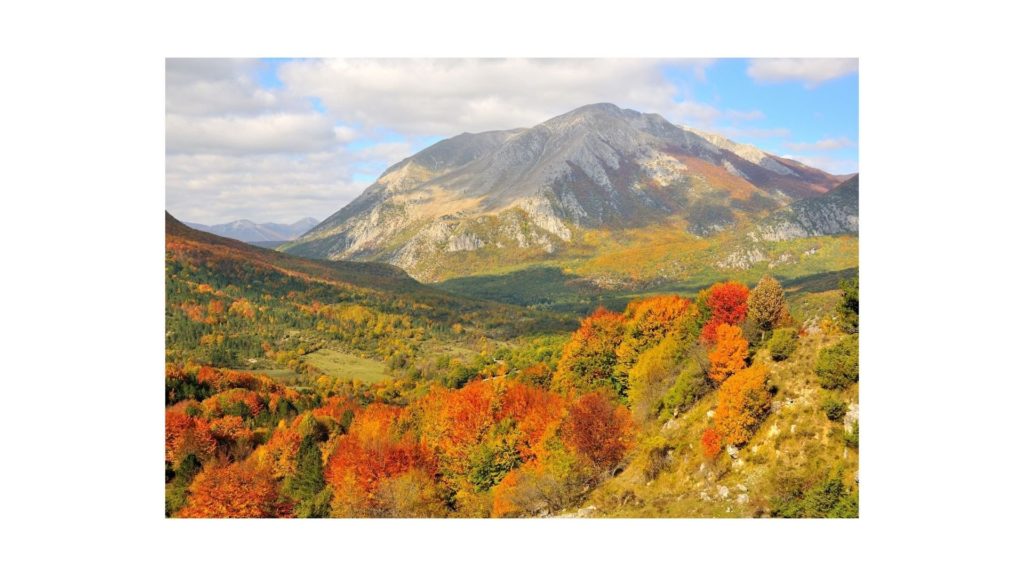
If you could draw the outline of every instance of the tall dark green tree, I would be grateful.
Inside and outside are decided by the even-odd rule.
[[[859,277],[854,277],[853,279],[840,282],[840,288],[842,291],[842,300],[838,308],[841,326],[847,333],[858,333],[859,329]]]
[[[298,451],[296,463],[296,473],[290,483],[290,493],[297,499],[301,501],[312,500],[325,486],[322,461],[320,450],[313,435],[303,437]]]

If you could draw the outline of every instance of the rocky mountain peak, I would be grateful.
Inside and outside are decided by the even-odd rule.
[[[333,259],[376,259],[393,263],[426,280],[437,273],[421,271],[424,261],[436,261],[435,254],[515,249],[541,259],[573,243],[587,228],[640,228],[673,216],[686,219],[691,232],[701,235],[714,233],[737,222],[739,213],[762,214],[786,204],[789,199],[820,195],[840,182],[828,174],[760,152],[760,157],[735,145],[721,146],[708,136],[673,124],[660,115],[624,109],[608,102],[583,106],[529,128],[462,134],[439,142],[389,168],[363,194],[285,249],[302,255]]]

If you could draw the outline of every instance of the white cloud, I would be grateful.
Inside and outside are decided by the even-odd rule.
[[[166,117],[166,145],[168,153],[204,153],[217,152],[229,154],[264,153],[304,153],[324,151],[339,143],[338,135],[351,140],[354,136],[347,133],[341,128],[335,128],[328,117],[314,113],[296,114],[292,113],[272,114],[253,116],[187,116],[169,113]]]
[[[180,220],[211,224],[246,218],[258,221],[292,222],[306,216],[324,219],[359,194],[364,186],[353,183],[348,168],[349,161],[341,152],[300,155],[220,155],[216,154],[168,155],[166,162],[167,209]]]
[[[782,157],[798,161],[802,163],[825,171],[831,174],[841,175],[844,174],[851,174],[859,171],[859,166],[857,160],[837,158],[823,155],[808,156],[794,155],[783,155]]]
[[[304,103],[280,92],[259,87],[255,79],[260,67],[266,65],[256,60],[234,59],[166,59],[165,64],[165,109],[168,114],[191,115],[207,115],[228,114],[237,115],[273,112],[280,113],[299,109]]]
[[[346,143],[357,139],[359,135],[357,131],[350,127],[346,126],[335,126],[333,130],[334,131],[334,135],[337,141]]]
[[[809,143],[805,142],[789,142],[785,143],[786,148],[795,151],[820,150],[835,150],[853,147],[857,144],[844,136],[839,138],[828,138]]]
[[[416,151],[408,140],[399,142],[385,142],[373,145],[357,152],[355,156],[358,160],[370,162],[381,162],[389,166],[413,155]]]
[[[663,111],[663,115],[669,120],[676,123],[690,124],[702,127],[710,127],[722,114],[718,109],[710,105],[693,101],[684,101],[676,103],[668,109]]]
[[[800,81],[807,87],[812,88],[824,82],[858,72],[858,59],[854,58],[783,58],[781,59],[755,59],[751,60],[746,73],[753,79],[760,82],[771,83],[791,81]]]
[[[677,103],[678,89],[661,73],[666,61],[650,59],[471,59],[467,60],[435,59],[398,60],[394,59],[346,59],[317,61],[295,61],[280,66],[279,75],[292,95],[317,96],[336,120],[371,131],[385,128],[405,134],[446,136],[460,133],[531,126],[582,105],[608,101],[622,106],[684,118],[711,118],[719,113],[711,106],[689,102]],[[691,67],[698,76],[708,61],[673,61],[676,66]]]

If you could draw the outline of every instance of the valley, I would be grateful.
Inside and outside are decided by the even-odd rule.
[[[859,515],[858,175],[840,177],[648,114],[600,104],[583,107],[531,128],[460,135],[437,143],[390,167],[360,196],[296,239],[239,241],[192,228],[166,213],[165,493],[167,517],[851,517]]]

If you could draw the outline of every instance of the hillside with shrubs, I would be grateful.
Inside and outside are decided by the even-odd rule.
[[[637,298],[620,311],[599,308],[566,329],[564,318],[444,295],[397,275],[382,288],[357,276],[381,270],[315,270],[313,266],[335,266],[268,254],[263,263],[240,265],[233,243],[210,249],[202,236],[168,237],[168,351],[165,378],[165,512],[170,517],[388,517],[712,516],[855,517],[858,513],[858,287],[855,279],[801,301],[795,310],[779,282],[767,275],[752,287],[735,281],[715,283],[691,298],[671,293]],[[376,382],[322,372],[308,355],[312,345],[384,366]]]

